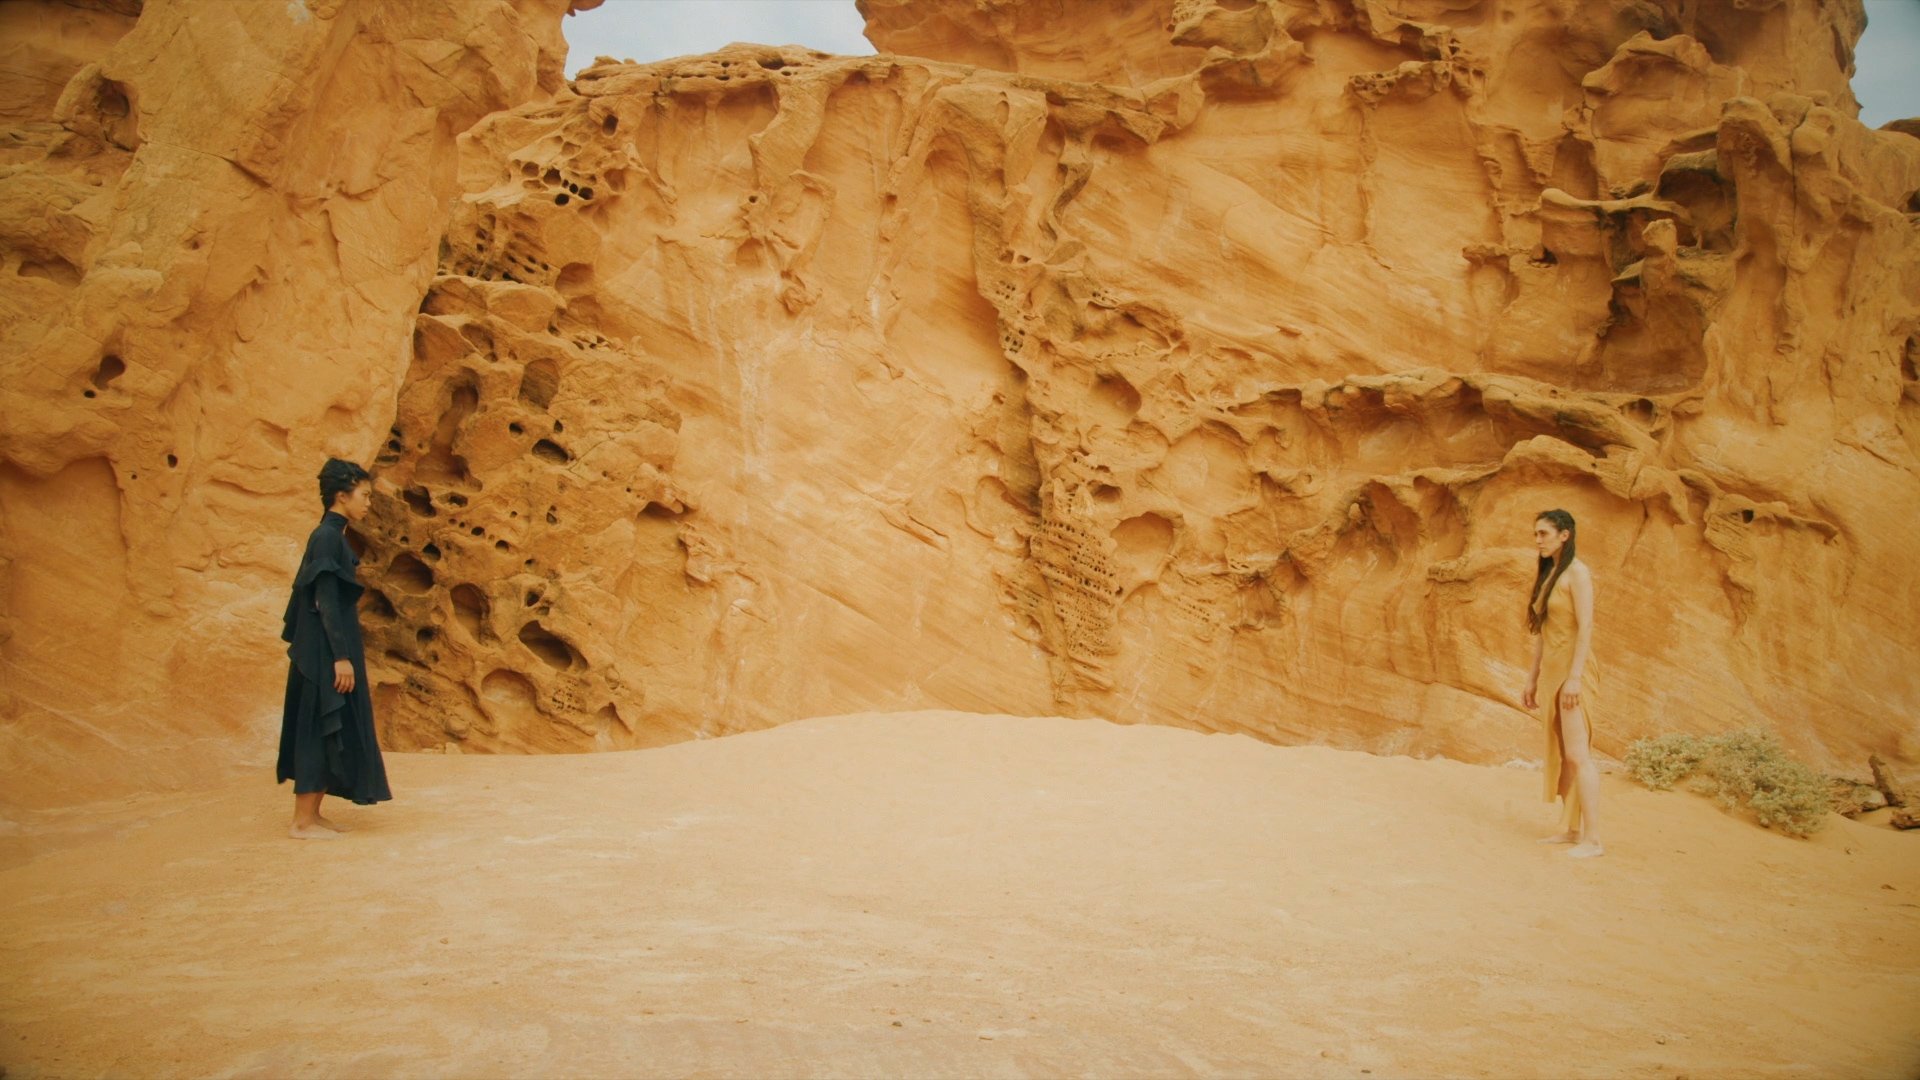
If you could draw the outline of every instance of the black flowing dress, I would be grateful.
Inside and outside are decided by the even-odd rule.
[[[283,639],[288,642],[289,667],[277,769],[278,781],[294,780],[296,794],[324,793],[365,805],[392,798],[376,737],[357,607],[362,588],[356,576],[357,561],[345,537],[346,517],[329,510],[310,535],[284,618]],[[355,678],[353,691],[343,696],[334,689],[333,665],[338,658],[351,661]]]

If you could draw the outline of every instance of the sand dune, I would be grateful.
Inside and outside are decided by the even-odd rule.
[[[1920,853],[1915,838],[1838,819],[1812,842],[1774,836],[1697,798],[1606,781],[1610,855],[1584,864],[1531,841],[1551,823],[1534,772],[1261,744],[1248,739],[1088,721],[929,713],[818,719],[749,735],[629,753],[563,757],[390,756],[397,803],[337,812],[356,832],[330,845],[284,840],[287,795],[262,779],[186,797],[31,820],[0,839],[0,1061],[8,1076],[615,1075],[1903,1076],[1920,1074]]]

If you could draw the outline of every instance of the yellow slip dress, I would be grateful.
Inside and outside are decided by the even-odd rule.
[[[1547,747],[1544,772],[1546,801],[1551,802],[1557,798],[1564,764],[1561,746],[1561,723],[1559,693],[1569,674],[1573,661],[1578,628],[1569,584],[1564,573],[1549,596],[1546,619],[1541,628],[1544,641],[1538,690],[1545,728]],[[1582,675],[1580,710],[1586,723],[1587,745],[1590,753],[1599,697],[1599,683],[1595,661],[1590,651]],[[1571,785],[1565,798],[1562,817],[1562,831],[1577,831],[1580,814],[1578,787]]]

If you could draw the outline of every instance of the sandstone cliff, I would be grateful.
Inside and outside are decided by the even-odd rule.
[[[312,475],[327,452],[367,458],[387,428],[414,312],[431,275],[449,198],[457,192],[453,137],[486,113],[562,89],[561,0],[399,4],[344,0],[233,4],[171,0],[25,1],[0,4],[0,40],[8,73],[0,113],[0,585],[0,763],[10,798],[35,801],[178,780],[261,740],[276,682],[276,630],[289,560],[318,509]]]
[[[646,66],[600,63],[563,89],[552,67],[560,4],[409,9],[413,32],[376,29],[391,10],[348,3],[311,26],[261,14],[234,24],[277,51],[239,70],[140,44],[184,36],[183,4],[90,15],[132,24],[96,71],[65,79],[52,125],[23,122],[0,212],[20,272],[3,280],[8,356],[4,487],[9,753],[14,761],[188,733],[258,735],[279,678],[272,630],[322,450],[378,457],[384,491],[364,532],[377,701],[392,746],[563,750],[645,745],[844,711],[925,707],[1093,715],[1387,751],[1497,760],[1536,754],[1536,725],[1518,709],[1531,514],[1564,505],[1598,577],[1603,750],[1653,731],[1768,722],[1815,761],[1920,760],[1920,574],[1904,548],[1920,504],[1920,140],[1858,125],[1846,80],[1863,15],[1852,0],[1761,3],[1246,0],[863,0],[877,58],[751,47]],[[84,211],[33,212],[56,187]]]

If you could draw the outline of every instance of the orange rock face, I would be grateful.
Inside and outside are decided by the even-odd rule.
[[[23,0],[0,7],[0,67],[8,70],[0,121],[0,379],[0,761],[9,800],[50,801],[183,781],[271,741],[280,649],[274,642],[287,572],[319,507],[313,475],[328,452],[368,459],[389,425],[415,311],[430,276],[456,183],[454,137],[486,113],[562,87],[561,0],[402,4],[341,0],[225,4],[172,0]]]
[[[383,490],[363,536],[377,708],[392,747],[555,751],[645,745],[826,714],[925,707],[1089,715],[1478,761],[1537,755],[1537,723],[1519,710],[1531,515],[1565,506],[1597,578],[1602,750],[1648,733],[1767,723],[1816,762],[1920,761],[1920,580],[1905,534],[1920,514],[1920,139],[1860,126],[1846,81],[1859,4],[1130,2],[862,0],[879,58],[753,47],[646,66],[599,64],[562,89],[553,71],[559,3],[491,7],[495,25],[428,4],[405,9],[421,26],[337,36],[400,15],[347,2],[308,28],[271,4],[234,28],[283,48],[221,99],[192,81],[242,75],[154,45],[183,6],[87,17],[131,26],[96,67],[68,75],[43,136],[0,184],[0,226],[23,256],[0,288],[9,345],[4,473],[9,761],[139,750],[143,732],[261,741],[277,710],[277,617],[324,451],[377,459]],[[49,215],[47,190],[92,209]]]

